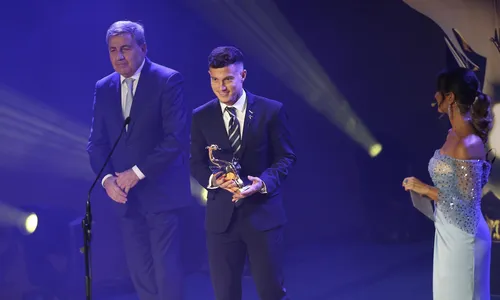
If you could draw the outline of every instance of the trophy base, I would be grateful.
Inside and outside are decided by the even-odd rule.
[[[248,185],[247,186],[243,186],[243,187],[238,189],[238,193],[241,193],[247,191],[252,186]],[[235,206],[238,207],[244,202],[243,199],[244,198],[242,198],[238,199],[235,203]]]
[[[246,186],[245,186],[239,189],[240,194],[241,192],[245,192],[247,190],[252,186],[248,185]]]

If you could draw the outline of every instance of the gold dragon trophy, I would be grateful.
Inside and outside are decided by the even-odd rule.
[[[242,192],[248,189],[251,186],[245,186],[242,180],[239,175],[239,171],[241,168],[236,158],[233,157],[232,161],[221,160],[214,157],[214,152],[222,149],[217,145],[213,144],[205,148],[208,149],[209,160],[213,164],[209,167],[213,174],[220,172],[222,172],[226,179],[234,181],[238,188],[238,192]]]

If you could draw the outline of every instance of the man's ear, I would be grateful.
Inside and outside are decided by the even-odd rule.
[[[245,69],[244,68],[241,72],[242,81],[244,81],[246,78],[247,74],[247,70]]]

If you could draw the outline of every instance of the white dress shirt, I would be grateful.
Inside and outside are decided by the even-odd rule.
[[[129,115],[125,116],[125,108],[127,95],[128,91],[128,87],[126,83],[125,82],[126,77],[122,75],[120,75],[121,91],[121,101],[122,113],[125,119]],[[136,88],[137,88],[141,73],[143,67],[145,62],[145,60],[144,59],[141,65],[134,74],[134,75],[130,77],[130,78],[134,79],[133,84],[132,91],[135,96]],[[132,169],[139,179],[143,179],[146,177],[145,176],[136,165],[132,167]],[[104,183],[106,179],[114,175],[115,174],[108,174],[102,178],[102,184],[104,187]]]

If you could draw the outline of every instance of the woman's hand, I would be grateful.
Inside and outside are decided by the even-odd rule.
[[[421,195],[427,196],[429,192],[431,187],[418,179],[414,177],[408,177],[403,180],[402,186],[405,188],[405,191],[413,191]]]

